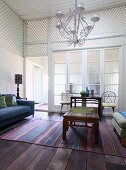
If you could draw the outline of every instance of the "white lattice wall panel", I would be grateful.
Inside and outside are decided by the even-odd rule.
[[[55,16],[53,19],[52,17],[51,28],[51,38],[52,42],[54,40],[65,40],[61,35],[59,31],[56,27],[57,23],[59,22],[57,18]]]
[[[126,6],[121,6],[123,7],[114,8],[101,11],[96,12],[98,13],[100,17],[100,21],[96,23],[96,24],[93,30],[89,36],[88,36],[86,41],[84,45],[81,47],[76,46],[76,48],[85,48],[102,47],[115,46],[122,45],[124,42],[124,36],[126,33]],[[74,49],[76,49],[72,46],[68,46],[65,39],[62,37],[56,27],[57,22],[59,21],[55,17],[51,19],[51,26],[52,27],[48,28],[48,19],[29,21],[27,21],[27,43],[28,43],[32,44],[27,46],[27,56],[34,56],[47,55],[47,39],[48,35],[52,36],[48,39],[51,39],[52,47],[53,50]],[[90,14],[86,14],[85,18],[88,23],[91,23],[90,19],[91,17],[94,13],[88,13]],[[46,45],[40,45],[44,42]],[[48,30],[50,30],[50,33],[48,33]]]
[[[20,17],[15,14],[3,1],[0,1],[0,46],[1,46],[7,49],[12,52],[22,56],[23,54],[23,22],[20,18]]]
[[[52,43],[52,49],[55,50],[67,50],[65,49],[69,50],[74,49],[78,49],[83,48],[81,49],[87,48],[91,48],[104,47],[115,46],[119,46],[123,44],[124,42],[124,37],[113,37],[111,38],[104,38],[98,39],[86,40],[84,45],[82,47],[78,46],[76,46],[76,48],[73,46],[68,46],[66,42],[62,42]]]
[[[123,7],[114,8],[92,13],[86,14],[85,17],[85,21],[86,19],[87,23],[92,24],[92,22],[90,20],[91,16],[95,15],[93,14],[98,14],[100,17],[100,21],[96,23],[94,28],[92,32],[90,33],[88,37],[90,38],[100,36],[110,35],[120,34],[124,34],[125,32],[126,13],[126,6],[121,6]],[[59,21],[55,18],[53,18],[52,21],[51,33],[51,37],[52,41],[63,40],[65,39],[61,37],[56,27],[56,23]]]
[[[95,27],[94,28],[89,37],[103,35],[101,36],[108,35],[113,35],[117,34],[115,35],[123,34],[125,33],[126,11],[126,6],[121,6],[123,7],[114,8],[106,10],[99,12],[100,17],[100,21],[96,23]]]
[[[27,45],[27,49],[26,47],[27,51],[27,56],[31,57],[32,56],[38,57],[39,56],[47,56],[47,44],[43,44],[39,45]]]
[[[47,41],[48,27],[48,19],[42,19],[44,20],[32,21],[27,21],[27,42],[31,42],[44,41],[46,42]]]

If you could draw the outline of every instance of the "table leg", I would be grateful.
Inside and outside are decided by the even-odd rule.
[[[62,137],[64,141],[66,138],[66,132],[68,129],[68,122],[64,117],[63,122],[63,136]]]
[[[94,123],[94,127],[95,137],[95,143],[98,144],[99,142],[99,122],[95,122],[97,123]]]
[[[100,120],[101,122],[102,110],[101,99],[98,101],[98,112]]]

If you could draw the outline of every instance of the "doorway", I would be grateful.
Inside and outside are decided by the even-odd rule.
[[[34,67],[34,99],[35,103],[43,103],[43,99],[42,97],[43,91],[42,93],[43,89],[42,91],[43,87],[42,88],[43,84],[42,81],[43,83],[43,71],[41,67],[35,66]]]
[[[48,58],[47,56],[43,57],[44,56],[40,57],[28,57],[26,60],[26,95],[28,100],[34,100],[36,104],[35,106],[35,110],[38,109],[38,110],[47,111],[48,109]]]

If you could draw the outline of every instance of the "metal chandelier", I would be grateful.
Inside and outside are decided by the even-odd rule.
[[[82,46],[85,42],[85,40],[86,38],[93,29],[95,25],[95,23],[99,21],[100,19],[99,17],[95,15],[92,18],[91,16],[92,25],[89,25],[86,21],[84,15],[85,9],[83,4],[81,3],[77,3],[77,0],[75,0],[75,6],[74,8],[70,8],[70,11],[65,21],[65,16],[60,10],[56,15],[57,18],[58,16],[59,22],[56,26],[59,30],[61,35],[65,38],[68,39],[68,45],[74,45],[74,47],[78,44],[80,46]]]

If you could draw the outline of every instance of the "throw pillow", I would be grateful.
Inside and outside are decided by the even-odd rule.
[[[7,106],[12,106],[17,105],[16,98],[15,96],[5,96],[5,98]]]
[[[5,98],[4,96],[0,96],[0,108],[6,108],[7,107],[6,103]]]

